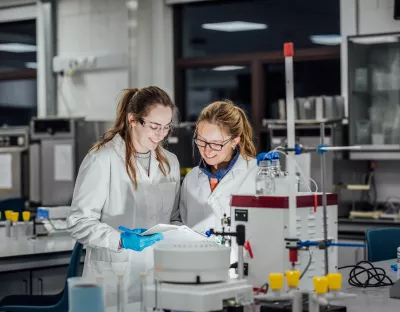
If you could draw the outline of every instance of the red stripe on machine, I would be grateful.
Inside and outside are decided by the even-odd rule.
[[[236,207],[244,207],[265,208],[288,209],[289,205],[289,196],[264,196],[238,195],[232,195],[231,200],[231,206]],[[322,194],[315,195],[311,195],[297,196],[296,200],[297,204],[297,208],[304,208],[315,207],[316,202],[318,206],[322,206]],[[338,205],[338,198],[337,194],[327,194],[327,206]]]

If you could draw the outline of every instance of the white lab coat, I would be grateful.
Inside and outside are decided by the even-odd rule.
[[[197,167],[193,168],[187,175],[184,180],[181,189],[181,193],[179,209],[182,222],[194,230],[201,233],[211,228],[218,230],[222,230],[221,221],[225,213],[230,218],[230,202],[232,194],[255,194],[255,179],[258,168],[255,158],[247,161],[240,155],[230,171],[224,176],[212,193],[211,190],[208,176]],[[232,247],[231,260],[231,264],[237,260],[237,249]],[[225,226],[225,231],[233,231],[236,229],[229,228]]]
[[[95,278],[104,278],[106,290],[106,305],[111,306],[116,304],[116,295],[118,276],[123,277],[124,287],[128,292],[124,294],[130,302],[140,301],[140,283],[139,276],[141,272],[145,272],[152,268],[153,254],[151,246],[140,252],[129,250],[118,250],[120,238],[119,226],[124,226],[128,228],[149,228],[159,223],[169,223],[172,210],[178,208],[180,183],[180,172],[179,163],[175,155],[164,150],[172,171],[165,177],[159,168],[154,152],[151,153],[150,172],[149,177],[140,163],[136,163],[138,187],[136,191],[125,169],[125,144],[121,136],[117,135],[100,150],[88,154],[83,161],[76,181],[70,213],[67,220],[68,230],[72,237],[86,246],[86,255],[83,275]]]

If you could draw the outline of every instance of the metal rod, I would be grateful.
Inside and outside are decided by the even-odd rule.
[[[144,312],[145,311],[144,296],[144,290],[145,286],[144,285],[145,280],[145,276],[142,272],[140,275],[140,312]]]
[[[312,294],[313,293],[309,294],[309,304],[308,311],[311,312],[319,312],[319,304],[317,298]]]
[[[328,238],[327,219],[327,202],[326,198],[325,179],[325,154],[322,154],[320,158],[321,166],[321,180],[322,194],[323,216],[324,241],[327,242]],[[329,271],[328,250],[326,246],[324,250],[325,270],[325,275],[327,275]],[[320,127],[321,145],[324,145],[325,129],[325,124],[321,122]]]
[[[239,279],[243,279],[244,277],[244,261],[243,250],[243,246],[238,245],[238,269]]]
[[[303,310],[303,296],[301,292],[299,291],[295,291],[293,294],[292,308],[292,312],[302,312]]]
[[[360,146],[329,146],[325,147],[321,147],[320,149],[323,151],[345,151],[360,150],[363,148]]]
[[[117,287],[117,312],[122,312],[123,310],[123,301],[122,294],[123,288],[121,284],[122,284],[122,276],[118,276]]]
[[[287,125],[287,144],[289,149],[295,149],[295,112],[294,89],[293,57],[293,45],[289,43],[285,45],[284,51],[285,57],[285,67],[286,89],[286,103]],[[296,190],[295,186],[296,182],[295,163],[295,155],[294,151],[289,151],[286,160],[286,167],[288,174],[288,180],[289,186],[288,190],[289,194],[289,216],[288,233],[290,238],[296,238]],[[289,51],[285,51],[286,47]]]

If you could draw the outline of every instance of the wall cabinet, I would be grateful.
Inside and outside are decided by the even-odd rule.
[[[44,269],[38,269],[26,271],[7,273],[0,273],[0,301],[4,296],[15,295],[51,295],[60,293],[64,289],[65,285],[68,268],[66,264],[65,266],[51,267]],[[81,276],[83,269],[83,264],[81,264],[78,271],[78,275]]]

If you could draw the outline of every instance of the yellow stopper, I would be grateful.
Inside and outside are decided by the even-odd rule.
[[[12,222],[18,222],[19,217],[19,213],[18,212],[14,212],[11,214],[11,218]]]
[[[342,279],[342,275],[339,273],[331,273],[327,275],[328,281],[328,285],[330,290],[333,291],[337,291],[341,289]]]
[[[292,288],[296,288],[298,286],[300,278],[300,272],[299,270],[291,271],[287,270],[289,271],[284,272],[286,273],[286,279],[288,287]]]
[[[283,286],[283,282],[284,278],[283,274],[279,273],[273,273],[269,274],[269,286],[271,290],[281,290]]]
[[[327,293],[328,289],[328,278],[326,277],[314,277],[313,279],[314,285],[314,289],[316,294],[323,294]]]
[[[30,213],[29,211],[26,211],[22,212],[22,217],[24,221],[29,221],[30,219]]]
[[[12,215],[13,211],[11,210],[6,210],[5,213],[6,220],[11,220],[12,219]]]

